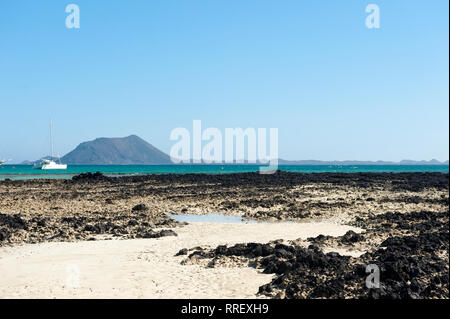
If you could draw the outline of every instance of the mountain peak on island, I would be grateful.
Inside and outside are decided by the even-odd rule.
[[[123,164],[171,164],[169,156],[141,138],[136,135],[129,136],[120,138],[105,138],[107,137],[97,138],[92,141],[84,142],[78,145],[74,150],[67,154],[61,159],[63,163],[70,164],[99,165],[103,165],[114,164],[118,165]]]

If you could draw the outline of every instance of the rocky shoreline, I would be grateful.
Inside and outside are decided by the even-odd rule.
[[[322,235],[302,241],[298,240],[285,243],[278,241],[265,244],[251,243],[238,244],[230,247],[220,246],[214,249],[205,249],[198,247],[192,250],[183,249],[176,255],[189,255],[183,263],[201,263],[212,268],[236,263],[236,257],[243,264],[260,269],[265,273],[277,275],[272,282],[261,286],[258,293],[273,298],[333,298],[400,299],[449,298],[449,265],[448,260],[449,242],[448,211],[442,213],[424,212],[404,214],[385,214],[367,222],[368,229],[361,235],[349,230],[344,236],[335,237]],[[374,236],[388,237],[381,244],[372,246],[371,250],[358,257],[344,256],[336,252],[324,253],[322,247],[335,247],[344,246],[350,249],[356,245],[369,241]],[[368,289],[365,283],[368,275],[366,269],[368,265],[376,265],[380,271],[380,287]],[[387,222],[395,228],[394,232],[388,231]]]
[[[198,263],[208,267],[219,267],[236,265],[256,267],[265,273],[276,274],[274,281],[260,287],[258,294],[277,298],[449,298],[449,245],[449,175],[440,173],[324,173],[306,174],[279,172],[271,176],[252,173],[215,175],[184,174],[108,177],[98,174],[81,174],[69,180],[0,181],[0,246],[56,241],[72,241],[106,239],[158,238],[165,236],[176,236],[177,228],[184,226],[169,217],[178,214],[205,214],[216,213],[241,216],[246,219],[262,221],[331,222],[364,228],[364,232],[360,234],[351,231],[340,237],[323,236],[287,242],[279,241],[264,244],[244,243],[228,247],[186,247],[179,255],[187,254],[184,263]],[[381,269],[381,288],[368,290],[365,285],[367,264],[375,264]],[[341,250],[366,252],[360,256],[346,256],[336,252]]]

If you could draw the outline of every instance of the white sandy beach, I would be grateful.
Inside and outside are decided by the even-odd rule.
[[[264,243],[278,239],[291,240],[318,236],[319,234],[337,236],[342,235],[349,230],[361,231],[357,228],[329,223],[275,223],[251,224],[193,223],[175,230],[179,237],[165,237],[157,239],[107,240],[76,242],[47,243],[0,248],[0,298],[255,298],[259,287],[272,279],[272,275],[261,274],[258,270],[248,267],[227,268],[223,267],[209,268],[198,265],[183,265],[179,263],[187,256],[173,257],[180,249],[206,245],[213,248],[222,244],[232,245],[237,243],[256,242]]]

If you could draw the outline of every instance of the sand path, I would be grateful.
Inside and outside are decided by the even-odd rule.
[[[250,267],[234,268],[207,268],[197,265],[180,265],[185,256],[173,257],[180,249],[208,245],[214,248],[218,245],[251,242],[266,242],[277,239],[291,240],[301,238],[315,237],[320,234],[336,236],[342,235],[350,229],[360,231],[352,227],[328,223],[256,224],[194,223],[175,229],[179,237],[165,237],[158,239],[108,240],[65,243],[47,243],[0,248],[0,298],[255,298],[259,287],[272,279],[272,275],[263,274],[259,271]]]

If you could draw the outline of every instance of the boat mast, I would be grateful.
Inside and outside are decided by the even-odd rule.
[[[52,126],[52,122],[50,119],[50,134],[51,150],[51,160],[53,160],[53,137]]]

